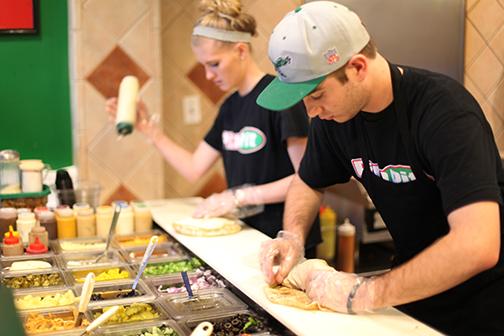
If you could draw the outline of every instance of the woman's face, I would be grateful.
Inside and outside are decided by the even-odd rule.
[[[205,68],[206,78],[214,83],[223,91],[227,91],[233,88],[238,87],[244,76],[243,65],[240,56],[240,50],[236,44],[229,44],[207,38],[200,37],[197,44],[192,45],[193,52],[197,59]]]

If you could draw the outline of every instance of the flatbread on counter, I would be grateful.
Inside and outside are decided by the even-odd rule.
[[[333,268],[329,266],[325,260],[321,259],[308,259],[301,262],[294,266],[285,279],[283,280],[282,285],[292,288],[296,289],[305,290],[304,285],[305,279],[310,271],[319,270],[333,270]]]
[[[237,233],[241,230],[241,225],[235,220],[222,217],[204,218],[199,218],[187,217],[175,221],[173,224],[174,230],[178,233],[191,236],[199,236],[208,237],[226,235]]]
[[[274,287],[265,286],[264,291],[266,296],[271,302],[284,305],[302,309],[307,310],[318,310],[319,308],[318,304],[310,299],[306,293],[300,290],[287,287],[281,285]]]

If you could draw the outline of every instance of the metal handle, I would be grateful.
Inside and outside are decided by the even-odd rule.
[[[139,280],[147,264],[149,259],[153,252],[157,244],[159,237],[155,235],[151,237],[151,238],[145,252],[138,272],[132,287],[132,290],[135,290]]]
[[[122,208],[121,205],[117,204],[116,204],[113,217],[106,243],[106,246],[104,252],[105,254],[109,250],[110,242],[111,244],[112,237],[115,231],[120,213]]]

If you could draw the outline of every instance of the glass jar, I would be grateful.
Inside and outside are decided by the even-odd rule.
[[[19,154],[16,150],[2,150],[0,153],[0,193],[3,194],[19,193],[21,191],[20,186]]]

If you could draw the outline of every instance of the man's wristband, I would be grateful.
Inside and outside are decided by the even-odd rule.
[[[355,283],[350,292],[347,298],[347,312],[350,314],[355,314],[355,313],[352,308],[353,304],[353,300],[359,288],[364,282],[364,278],[362,277],[357,277],[356,283]]]

